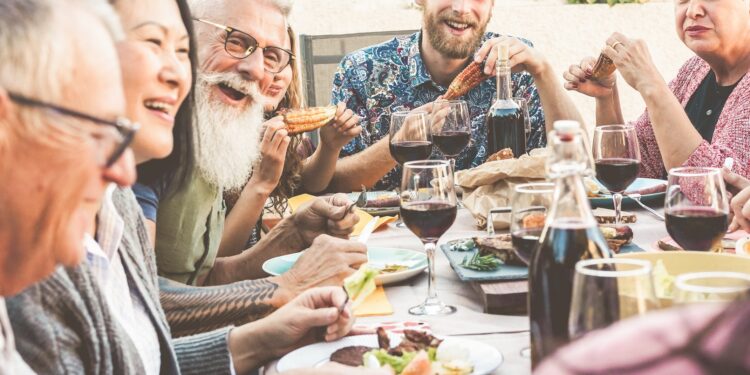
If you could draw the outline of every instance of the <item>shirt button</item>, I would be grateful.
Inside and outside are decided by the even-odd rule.
[[[706,115],[709,116],[712,114],[712,110],[710,109],[706,111]]]

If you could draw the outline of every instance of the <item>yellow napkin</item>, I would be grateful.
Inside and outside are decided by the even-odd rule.
[[[375,291],[371,294],[358,306],[354,310],[355,317],[378,316],[393,314],[393,309],[388,299],[382,286],[378,286]]]
[[[373,216],[359,209],[355,209],[355,212],[359,218],[359,222],[355,226],[351,236],[358,236]],[[290,209],[293,212],[301,205],[315,198],[315,196],[308,194],[302,194],[289,199],[288,202]],[[390,216],[383,216],[378,219],[376,230],[387,224],[396,220],[396,217]]]

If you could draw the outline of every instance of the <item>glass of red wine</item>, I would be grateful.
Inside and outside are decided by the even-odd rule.
[[[545,224],[547,213],[552,203],[554,188],[554,183],[529,183],[525,184],[520,184],[515,186],[512,197],[512,206],[510,225],[510,232],[514,249],[522,261],[529,265],[534,250],[538,244],[540,236]]]
[[[674,168],[669,171],[667,191],[665,201],[665,222],[668,233],[676,243],[685,250],[702,251],[722,251],[721,242],[728,227],[729,204],[725,185],[719,168],[692,167]]]
[[[428,260],[428,295],[423,303],[409,309],[409,313],[415,315],[445,315],[454,313],[457,308],[445,304],[438,299],[436,288],[435,257],[436,245],[441,236],[451,227],[455,220],[457,212],[453,175],[449,162],[442,160],[423,160],[404,163],[401,190],[400,214],[405,225],[421,240],[424,245]]]
[[[569,332],[571,338],[576,338],[594,330],[604,328],[618,321],[634,316],[642,315],[659,308],[659,301],[656,296],[652,275],[652,266],[650,262],[645,260],[620,258],[604,258],[583,260],[576,263],[576,272],[574,276],[573,290],[569,320]]]
[[[429,114],[424,111],[397,111],[391,113],[391,120],[389,134],[389,147],[391,155],[398,163],[402,165],[409,161],[422,160],[429,159],[432,152],[433,144],[433,139],[429,121]]]
[[[464,149],[469,143],[471,136],[471,131],[469,123],[469,113],[467,103],[462,100],[439,100],[435,102],[432,120],[433,142],[438,148],[451,162],[451,166],[455,168],[455,159]]]
[[[622,195],[628,186],[636,180],[639,172],[641,160],[637,136],[634,127],[629,125],[608,125],[596,127],[594,131],[593,146],[593,155],[597,180],[612,193],[613,202],[615,213],[615,224],[619,224],[621,220],[621,207]]]

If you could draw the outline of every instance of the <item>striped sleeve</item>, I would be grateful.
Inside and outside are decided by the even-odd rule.
[[[186,375],[195,374],[203,374],[230,375],[234,374],[234,370],[232,366],[231,356],[228,345],[228,337],[230,330],[234,327],[227,327],[213,331],[172,340],[173,342],[177,356],[181,373]]]

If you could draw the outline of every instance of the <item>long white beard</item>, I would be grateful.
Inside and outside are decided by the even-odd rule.
[[[247,182],[254,164],[260,156],[261,127],[263,120],[263,108],[257,83],[245,81],[237,73],[202,73],[197,77],[196,88],[196,121],[194,121],[196,160],[197,168],[206,180],[224,190],[239,189]],[[247,94],[252,99],[252,104],[245,108],[240,109],[227,105],[216,98],[212,98],[212,87],[219,82],[224,82],[233,88]]]

